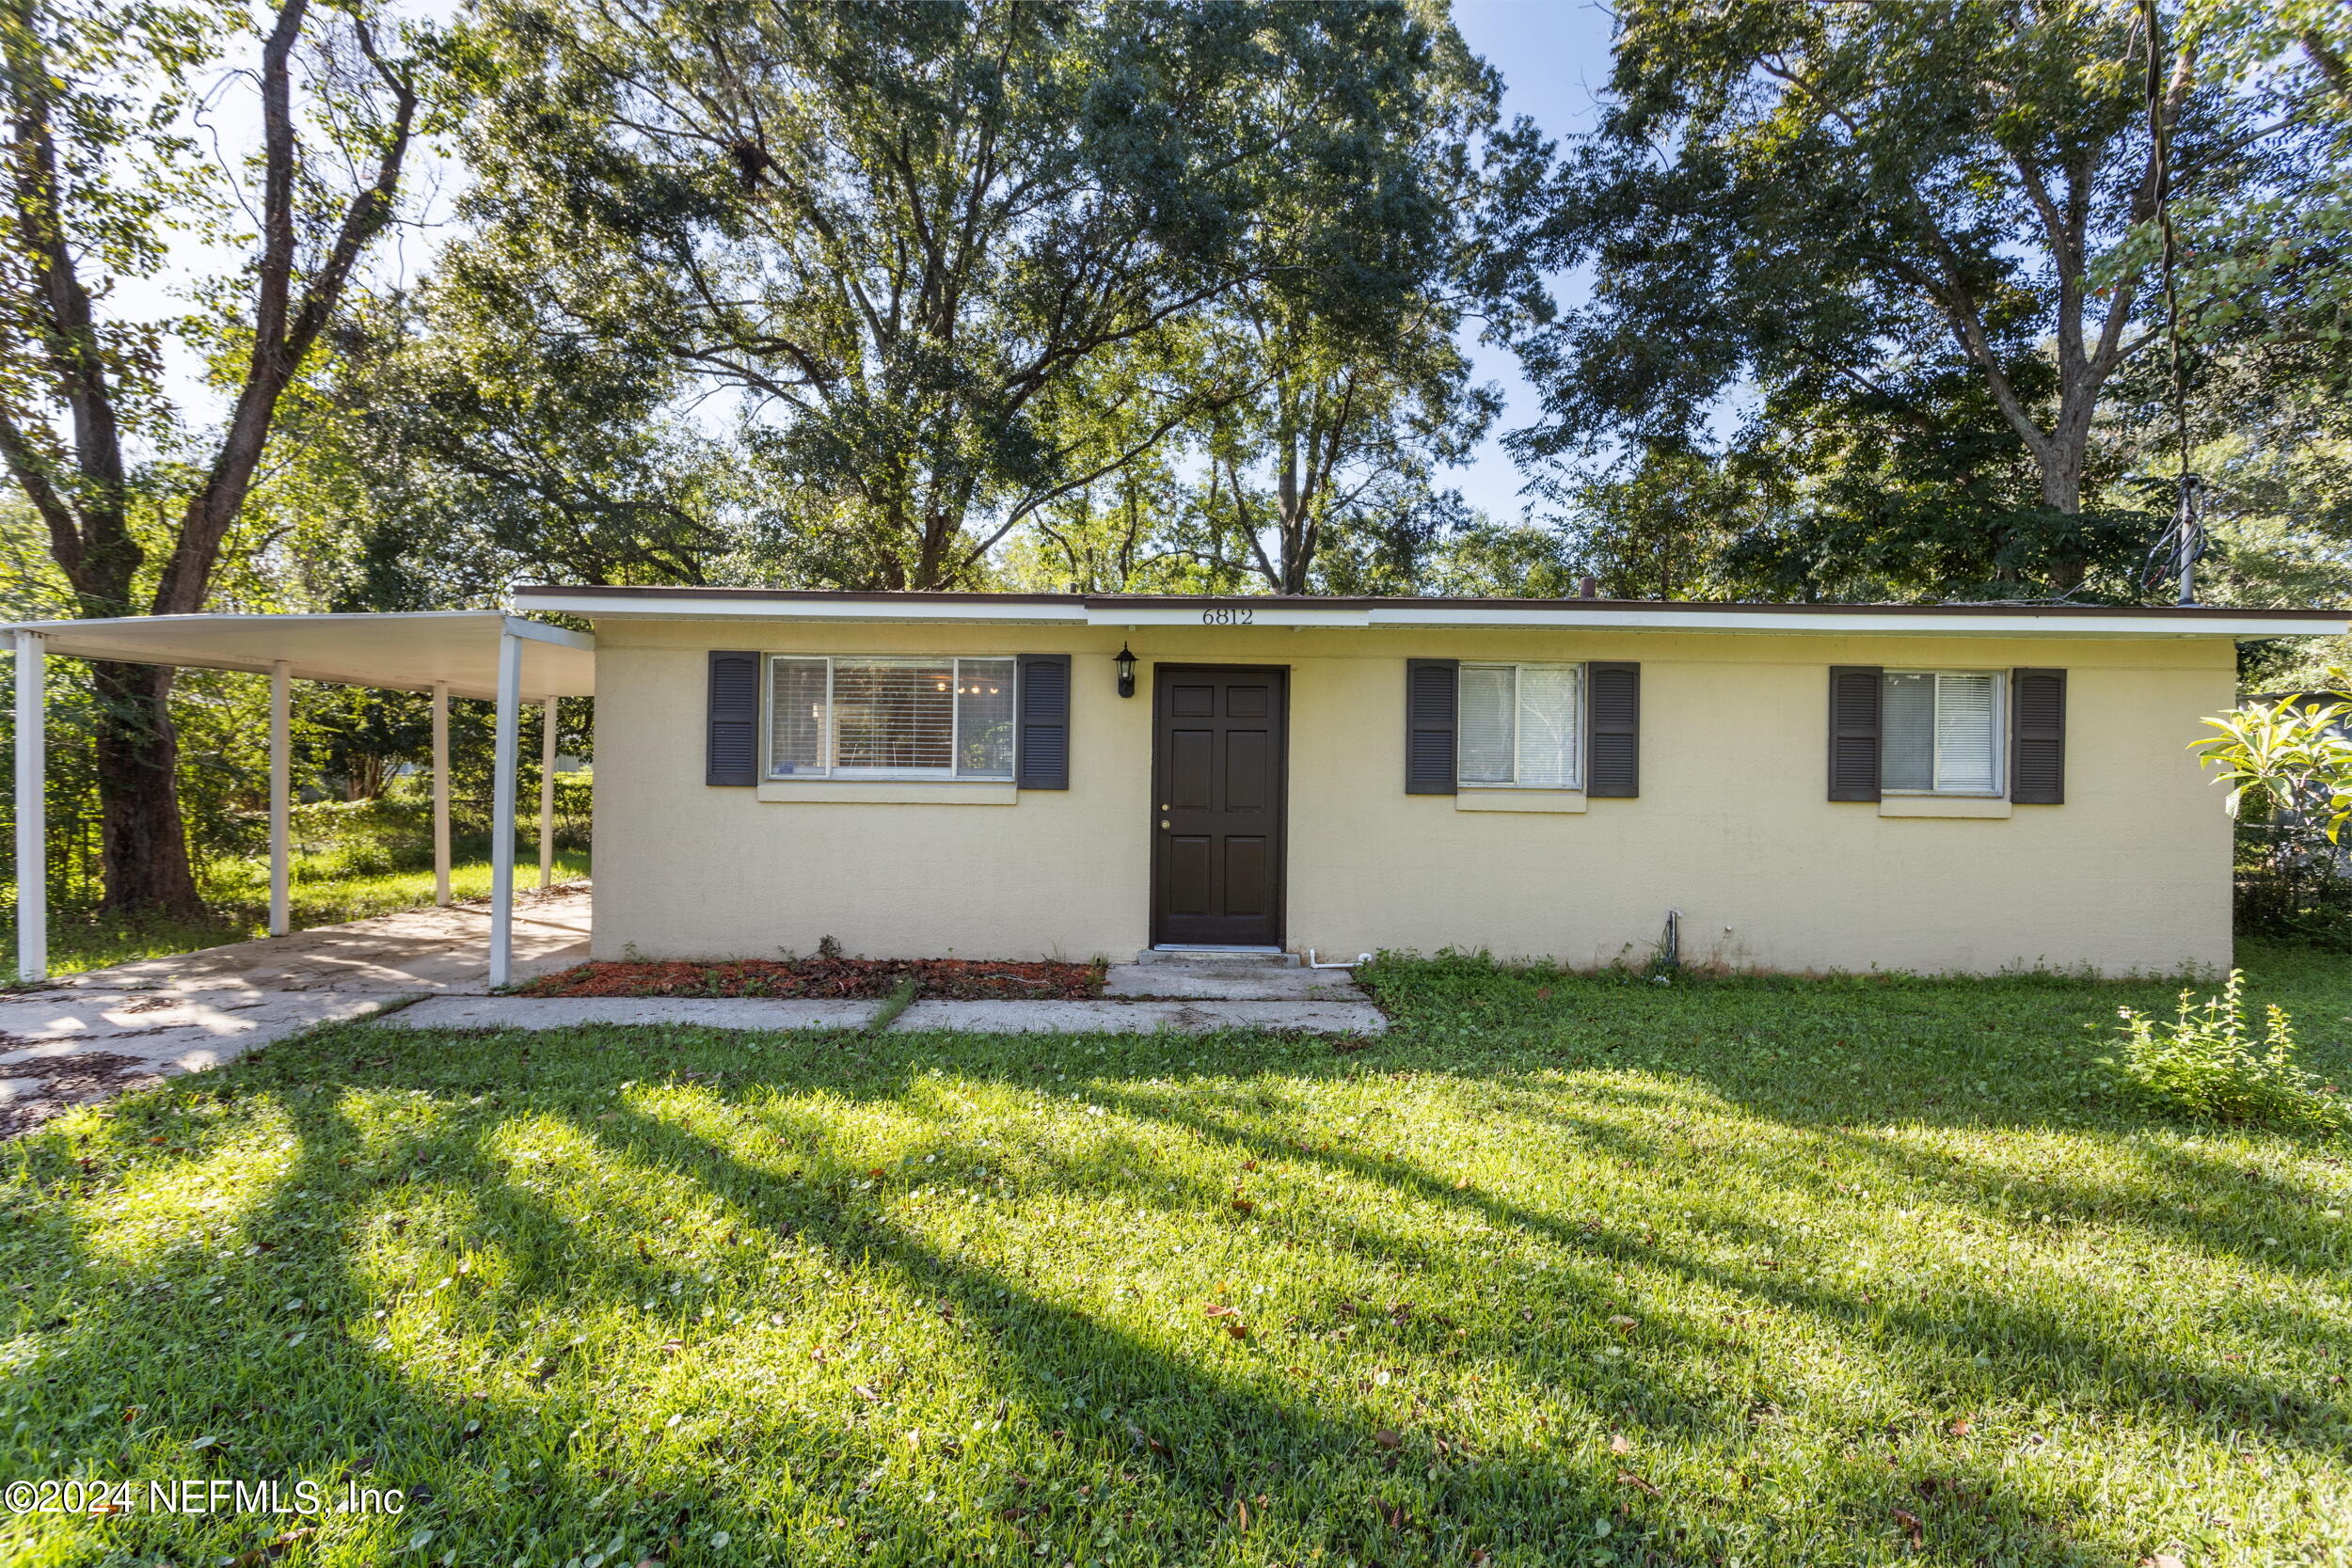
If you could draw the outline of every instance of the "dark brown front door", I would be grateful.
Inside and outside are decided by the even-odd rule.
[[[1286,747],[1287,673],[1284,669],[1160,666],[1155,673],[1153,941],[1157,945],[1279,946],[1282,940]]]

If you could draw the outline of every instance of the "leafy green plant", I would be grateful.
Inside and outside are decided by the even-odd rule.
[[[2305,817],[2328,842],[2336,842],[2352,816],[2352,738],[2343,729],[2352,705],[2341,703],[2321,705],[2293,699],[2273,705],[2252,704],[2201,721],[2219,734],[2192,743],[2203,765],[2231,786],[2224,805],[2234,818],[2251,805]]]
[[[2296,1046],[2289,1014],[2276,1003],[2265,1006],[2261,1040],[2251,1037],[2245,1019],[2242,972],[2233,969],[2221,993],[2196,1003],[2191,990],[2181,991],[2175,1019],[2168,1022],[2127,1006],[2119,1009],[2125,1037],[2123,1067],[2127,1075],[2150,1099],[2183,1115],[2201,1119],[2336,1131],[2345,1126],[2345,1109],[2327,1086],[2295,1064]]]

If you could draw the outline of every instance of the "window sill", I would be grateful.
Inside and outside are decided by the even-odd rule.
[[[1963,819],[2007,819],[2012,816],[2011,802],[2006,799],[1975,797],[1890,796],[1883,798],[1879,803],[1879,815],[1883,817],[1908,817]]]
[[[978,782],[810,779],[806,781],[770,781],[757,785],[757,799],[764,802],[819,803],[973,805],[1011,806],[1018,802],[1018,788],[1013,783],[995,781]]]
[[[1528,813],[1581,814],[1587,811],[1587,796],[1582,790],[1527,789],[1513,787],[1459,787],[1454,800],[1456,811]]]

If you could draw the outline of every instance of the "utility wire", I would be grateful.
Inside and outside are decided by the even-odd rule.
[[[2204,551],[2200,502],[2201,481],[2190,468],[2191,444],[2186,406],[2186,374],[2179,332],[2180,313],[2175,277],[2177,240],[2169,209],[2170,188],[2169,139],[2165,112],[2167,87],[2163,67],[2162,32],[2157,0],[2141,0],[2147,55],[2145,85],[2152,163],[2153,206],[2160,241],[2160,262],[2178,461],[2176,510],[2170,526],[2152,547],[2143,568],[2143,585],[2152,589],[2168,565],[2178,578],[2180,604],[2194,604],[2194,566]]]

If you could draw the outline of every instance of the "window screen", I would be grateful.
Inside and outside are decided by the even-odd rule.
[[[987,777],[1010,777],[1013,771],[1014,690],[1014,661],[1010,659],[959,659],[957,767],[960,774]]]
[[[1562,789],[1581,787],[1582,666],[1579,665],[1464,664],[1459,670],[1457,776],[1461,784]]]
[[[828,698],[828,662],[820,658],[775,658],[771,662],[771,773],[779,777],[823,772],[825,766],[825,713]]]
[[[1898,792],[1988,795],[2000,794],[2000,677],[1994,673],[1888,672],[1884,677],[1882,755],[1882,788]]]
[[[1009,779],[1013,772],[1014,660],[1010,658],[836,658],[782,656],[770,659],[770,776],[891,775]]]

